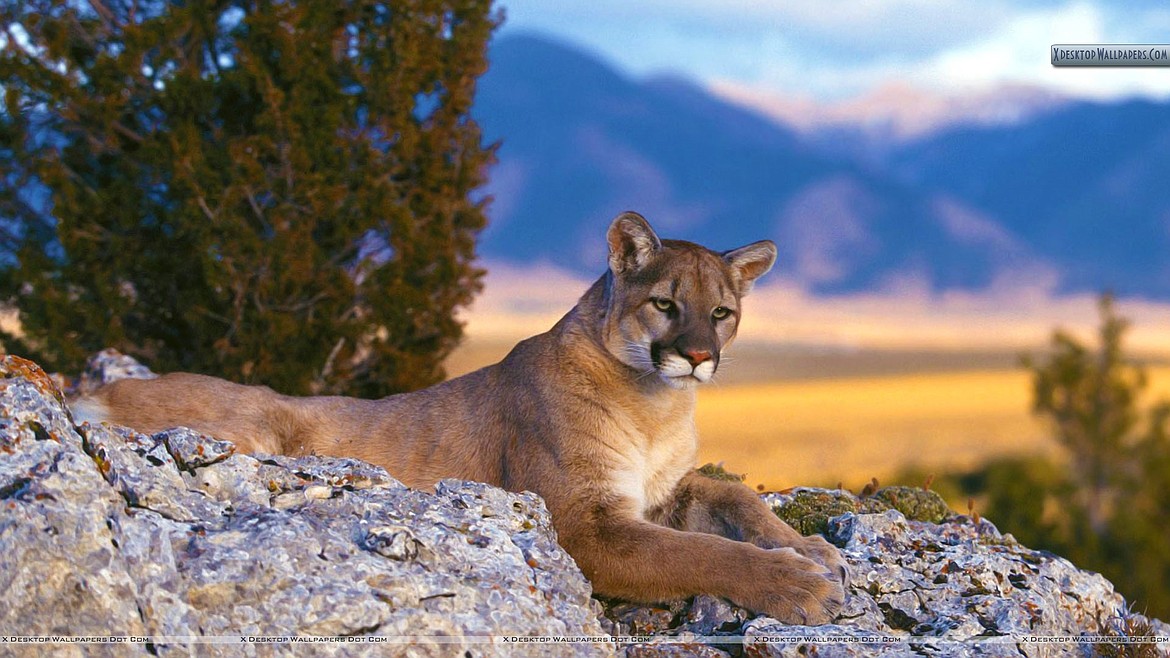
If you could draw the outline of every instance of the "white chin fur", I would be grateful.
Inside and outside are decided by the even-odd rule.
[[[714,360],[705,361],[694,367],[683,357],[676,355],[664,355],[661,363],[658,368],[658,372],[661,379],[673,388],[682,389],[690,388],[700,383],[707,383],[712,377],[716,368]]]
[[[660,375],[664,377],[676,377],[689,376],[693,374],[693,369],[689,362],[680,356],[672,354],[663,354],[658,369]]]
[[[699,380],[692,376],[688,375],[670,377],[659,373],[660,379],[671,388],[682,390],[693,388],[701,383]]]
[[[700,381],[705,383],[710,381],[715,372],[716,366],[714,360],[707,360],[695,367],[693,373],[694,377]]]

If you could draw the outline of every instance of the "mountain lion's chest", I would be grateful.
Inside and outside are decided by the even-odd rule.
[[[664,503],[672,494],[680,479],[696,466],[697,448],[697,435],[692,417],[688,417],[662,427],[653,437],[631,437],[630,448],[623,462],[614,474],[613,481],[616,492],[626,497],[634,511],[640,516]]]

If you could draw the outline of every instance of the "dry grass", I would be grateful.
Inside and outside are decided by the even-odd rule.
[[[994,456],[1042,452],[1052,449],[1043,426],[1028,415],[1028,380],[1025,373],[1009,371],[978,371],[865,377],[733,386],[702,391],[697,419],[702,439],[701,460],[722,460],[731,471],[746,472],[748,484],[762,484],[771,489],[801,484],[833,484],[839,481],[857,487],[875,476],[880,478],[910,466],[944,469],[972,467]]]
[[[839,481],[857,487],[875,476],[880,478],[916,465],[930,471],[974,467],[998,456],[1034,454],[1056,455],[1059,451],[1046,426],[1029,414],[1031,396],[1029,375],[1021,369],[896,375],[714,387],[701,392],[697,419],[702,439],[700,461],[723,461],[730,471],[747,473],[747,483],[772,489],[802,484],[832,485]],[[1151,367],[1151,397],[1170,397],[1170,366]]]

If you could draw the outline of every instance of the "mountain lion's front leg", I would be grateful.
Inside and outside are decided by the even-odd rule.
[[[755,545],[710,534],[680,531],[633,517],[630,507],[603,494],[591,500],[580,498],[566,505],[550,505],[559,540],[591,581],[596,593],[634,601],[652,602],[684,598],[703,593],[724,597],[743,607],[792,624],[823,624],[832,620],[845,602],[842,585],[828,569],[790,548],[767,550]]]
[[[806,538],[779,519],[759,496],[742,484],[709,478],[692,471],[681,480],[672,501],[653,517],[656,521],[677,529],[714,534],[751,543],[764,549],[790,548],[828,568],[841,579],[842,583],[848,583],[848,568],[838,549],[817,534]]]

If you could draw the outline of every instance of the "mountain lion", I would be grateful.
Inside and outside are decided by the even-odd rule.
[[[753,492],[741,484],[708,479],[696,473],[697,437],[694,416],[696,385],[711,380],[739,325],[742,298],[775,261],[775,245],[765,240],[720,254],[690,242],[660,239],[640,214],[624,213],[608,229],[609,269],[550,331],[522,341],[499,363],[423,390],[370,401],[341,397],[287,397],[265,387],[245,386],[206,376],[177,373],[150,380],[128,379],[114,382],[74,404],[76,420],[107,421],[151,433],[180,424],[235,443],[244,452],[355,457],[381,466],[410,487],[428,487],[443,477],[476,480],[516,491],[531,490],[545,499],[561,543],[601,594],[645,603],[709,593],[789,623],[822,624],[831,620],[843,604],[846,569],[838,551],[820,537],[803,537],[777,518]]]

